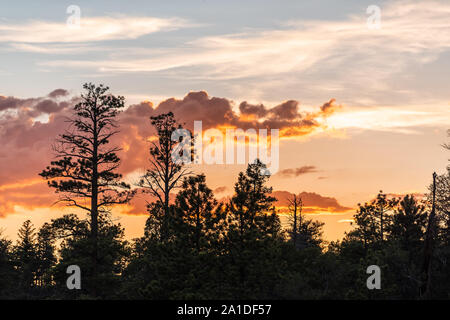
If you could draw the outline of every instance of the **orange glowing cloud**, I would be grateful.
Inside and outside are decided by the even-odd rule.
[[[309,134],[324,126],[320,120],[338,109],[333,99],[323,105],[314,113],[301,112],[297,101],[289,100],[271,108],[261,105],[254,105],[244,102],[239,105],[239,113],[233,111],[233,102],[225,98],[211,97],[204,91],[188,93],[183,99],[171,98],[163,101],[155,108],[151,102],[146,101],[130,106],[117,117],[121,132],[110,141],[115,145],[122,147],[120,155],[122,161],[119,169],[124,176],[148,168],[149,142],[155,138],[155,133],[149,122],[151,116],[172,111],[177,119],[189,129],[193,129],[194,121],[201,119],[203,130],[214,128],[224,130],[228,128],[255,129],[280,129],[280,136],[292,136]],[[37,174],[53,160],[52,145],[56,137],[66,129],[65,118],[72,115],[72,108],[79,98],[71,96],[65,89],[57,89],[42,97],[24,99],[0,96],[0,158],[0,216],[15,212],[14,206],[22,206],[28,208],[51,206],[57,199],[53,191],[37,178]],[[128,213],[135,214],[145,212],[145,205],[135,205]]]
[[[15,183],[7,185],[0,186],[0,217],[16,212],[17,207],[20,207],[31,210],[37,208],[46,208],[50,207],[55,203],[56,199],[53,191],[48,188],[46,182],[37,180],[33,180],[23,181],[19,183]]]

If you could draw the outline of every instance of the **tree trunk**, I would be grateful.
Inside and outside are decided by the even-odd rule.
[[[428,223],[426,234],[423,265],[422,267],[423,281],[420,290],[420,297],[423,299],[428,299],[430,294],[431,286],[431,265],[434,246],[435,228],[435,204],[436,182],[436,173],[433,173],[432,208],[429,218]]]
[[[384,223],[383,218],[384,218],[383,215],[384,211],[383,213],[383,207],[380,203],[380,239],[382,243],[384,239],[384,231],[383,226],[384,228],[383,223]]]
[[[96,119],[94,119],[94,126],[93,149],[93,161],[92,186],[91,209],[91,233],[93,249],[92,255],[93,275],[94,282],[92,289],[92,293],[95,297],[97,294],[97,287],[98,265],[98,147],[97,124]]]
[[[199,210],[197,210],[196,217],[196,247],[198,254],[200,251],[200,218],[200,214]]]
[[[294,246],[297,246],[297,235],[298,231],[297,222],[297,202],[296,195],[294,195],[294,215],[293,232],[293,240]]]

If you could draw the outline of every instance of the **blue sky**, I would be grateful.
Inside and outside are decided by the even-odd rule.
[[[182,97],[190,90],[206,90],[213,95],[258,102],[276,103],[289,99],[297,99],[308,105],[318,105],[333,95],[350,106],[379,105],[402,105],[415,103],[418,95],[429,103],[448,99],[450,90],[445,67],[449,65],[448,36],[439,34],[446,41],[429,41],[423,26],[432,23],[430,34],[443,31],[446,25],[437,26],[448,8],[444,1],[420,5],[410,13],[392,13],[419,2],[378,1],[383,24],[385,18],[394,23],[379,30],[366,30],[367,8],[374,1],[203,1],[135,1],[131,4],[120,1],[44,1],[37,3],[22,1],[0,4],[0,34],[9,35],[11,26],[29,26],[19,32],[29,34],[25,41],[16,41],[10,36],[0,44],[0,76],[2,80],[2,94],[21,96],[43,95],[58,86],[77,91],[81,83],[86,81],[105,82],[128,97],[131,104],[145,97],[155,101],[172,96]],[[65,9],[73,3],[81,8],[81,24],[86,19],[123,17],[125,23],[139,17],[183,20],[175,27],[173,21],[154,32],[143,32],[137,36],[127,37],[122,32],[108,39],[99,36],[93,40],[69,42],[70,33],[62,32],[62,36],[28,42],[31,38],[39,39],[41,28],[32,24],[55,23],[62,29],[68,16]],[[212,37],[222,39],[238,37],[238,42],[214,50],[214,43],[208,43]],[[282,37],[273,46],[281,46],[279,59],[263,52],[278,36]],[[137,61],[132,67],[116,68],[100,71],[99,69],[133,59]],[[165,66],[163,70],[140,70],[150,59]],[[409,44],[416,32],[418,46],[401,47],[402,42]],[[213,56],[221,52],[231,58],[214,61]],[[337,35],[336,28],[350,28],[347,35]],[[303,41],[306,36],[305,44],[284,45],[288,42]],[[338,24],[325,31],[320,28],[332,24]],[[250,50],[248,55],[241,57],[238,52]],[[242,61],[253,60],[254,64],[243,65]],[[165,55],[170,55],[172,61],[163,61]],[[407,23],[418,19],[416,27]],[[304,60],[294,61],[304,53]],[[66,61],[78,62],[75,67]],[[187,63],[180,66],[174,60]],[[277,69],[285,60],[287,65]],[[444,8],[439,15],[439,5]],[[436,10],[428,15],[426,10]]]
[[[11,49],[11,41],[2,42],[0,56],[3,62],[0,66],[1,76],[6,80],[3,89],[9,94],[22,96],[43,94],[55,87],[63,86],[75,89],[79,87],[79,83],[90,77],[99,78],[137,95],[152,94],[182,95],[188,90],[199,88],[205,89],[205,85],[217,94],[233,94],[233,86],[242,82],[221,81],[223,83],[211,83],[211,78],[207,81],[191,80],[186,85],[186,79],[175,81],[165,73],[127,74],[127,78],[133,77],[137,81],[121,81],[122,75],[107,73],[94,73],[90,70],[77,70],[62,68],[53,68],[47,71],[40,64],[56,59],[78,58],[83,60],[100,59],[114,52],[114,48],[128,48],[132,52],[134,48],[178,48],[182,60],[183,48],[190,42],[200,38],[236,34],[246,32],[255,34],[265,31],[286,29],[285,23],[315,20],[332,21],[344,21],[351,15],[359,15],[364,18],[366,9],[370,1],[347,1],[338,3],[334,1],[206,1],[135,1],[131,4],[120,1],[40,1],[41,2],[16,1],[12,4],[3,2],[0,6],[0,23],[6,25],[26,24],[34,21],[59,23],[63,25],[68,16],[66,10],[68,6],[74,4],[80,6],[82,19],[92,17],[125,15],[130,18],[146,16],[170,19],[175,17],[185,19],[189,26],[170,31],[163,30],[131,39],[101,40],[89,43],[93,46],[100,46],[108,49],[84,53],[77,51],[72,54],[39,54],[32,51]],[[292,98],[298,98],[293,87],[288,92]],[[44,47],[58,44],[58,38],[53,42],[43,43]],[[285,92],[279,92],[280,100]],[[172,84],[169,89],[167,83]]]

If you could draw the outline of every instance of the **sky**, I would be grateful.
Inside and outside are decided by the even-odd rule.
[[[443,172],[448,162],[448,154],[441,145],[448,141],[447,131],[450,127],[450,84],[448,77],[450,66],[450,3],[446,1],[324,1],[255,1],[129,1],[105,1],[53,1],[0,3],[0,143],[4,146],[0,151],[0,228],[7,237],[14,239],[17,229],[24,220],[31,219],[36,226],[73,210],[52,205],[58,198],[37,175],[53,158],[51,143],[65,128],[64,117],[68,115],[85,82],[103,83],[109,86],[112,93],[125,96],[127,108],[120,116],[121,134],[113,142],[123,147],[121,173],[133,183],[148,166],[148,138],[152,136],[149,117],[161,111],[171,111],[190,128],[196,120],[203,120],[204,129],[228,127],[280,129],[279,170],[269,181],[283,209],[290,194],[302,194],[307,216],[325,222],[325,237],[330,240],[341,238],[351,227],[351,218],[358,204],[373,199],[379,190],[392,194],[425,193],[433,171]],[[207,174],[207,181],[219,199],[230,196],[238,174],[246,165],[196,165],[192,170]],[[144,196],[139,196],[132,204],[112,210],[114,218],[124,225],[129,238],[141,236],[145,221]]]

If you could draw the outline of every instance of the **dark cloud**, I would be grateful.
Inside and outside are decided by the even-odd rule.
[[[240,112],[241,114],[254,116],[255,118],[259,118],[268,117],[269,120],[291,120],[297,119],[302,117],[298,112],[298,108],[299,102],[292,100],[290,100],[285,102],[270,109],[262,104],[254,105],[247,102],[242,102],[239,107]]]
[[[298,111],[298,107],[299,103],[298,102],[293,100],[289,100],[269,110],[269,115],[272,119],[287,120],[292,120],[297,118],[301,118],[301,116]]]
[[[261,104],[257,105],[249,104],[248,102],[244,101],[239,106],[240,113],[243,115],[250,115],[260,118],[258,117],[263,117],[267,115],[267,110],[264,105]]]
[[[0,111],[2,111],[10,109],[17,109],[21,107],[26,107],[28,106],[35,101],[37,100],[35,99],[22,99],[14,97],[10,97],[0,96]]]
[[[198,92],[191,92],[185,96],[182,100],[172,98],[161,102],[155,110],[156,113],[164,113],[172,111],[178,119],[185,123],[188,128],[193,128],[194,121],[201,120],[205,129],[216,127],[222,125],[231,125],[239,123],[239,118],[232,110],[232,105],[231,101],[224,98],[210,97],[208,95],[205,91],[200,91]]]
[[[120,114],[119,119],[121,130],[120,136],[116,136],[114,141],[123,147],[124,151],[122,155],[122,170],[130,172],[137,168],[145,168],[149,165],[148,158],[149,139],[154,133],[150,125],[150,116],[172,111],[176,118],[188,128],[192,130],[194,125],[194,121],[201,120],[203,129],[234,126],[245,130],[251,128],[258,129],[262,128],[271,129],[280,129],[280,136],[303,136],[311,133],[322,126],[315,118],[325,117],[338,108],[333,99],[321,106],[316,113],[299,112],[299,102],[291,100],[284,102],[272,108],[267,107],[261,104],[253,105],[243,101],[239,107],[240,113],[233,112],[233,102],[227,98],[210,97],[206,91],[189,92],[183,99],[170,98],[161,102],[158,106],[154,107],[151,102],[143,102],[129,106],[127,110]]]
[[[70,93],[67,90],[63,89],[57,89],[48,94],[48,97],[55,98],[62,96],[66,96]]]
[[[182,120],[188,128],[192,128],[194,121],[201,120],[205,129],[223,126],[232,126],[244,129],[252,128],[257,129],[263,128],[270,129],[280,129],[282,136],[300,136],[308,134],[322,126],[317,118],[326,118],[342,106],[335,105],[335,100],[333,99],[321,106],[317,112],[310,113],[299,111],[299,101],[289,100],[271,108],[267,107],[262,104],[251,104],[245,101],[239,105],[240,114],[233,111],[233,101],[223,98],[211,97],[204,91],[191,92],[182,99],[170,98],[160,103],[153,111],[158,114],[172,111],[178,119]]]
[[[0,176],[0,186],[20,181],[32,179],[36,178],[37,173],[52,159],[51,145],[57,135],[63,132],[67,125],[64,120],[66,116],[70,115],[72,111],[70,107],[76,102],[76,98],[57,102],[49,98],[42,98],[20,99],[12,97],[8,97],[8,104],[1,104],[6,101],[0,97],[0,105],[8,106],[8,109],[14,108],[15,112],[3,114],[0,118],[0,142],[2,146],[0,150],[0,161],[1,165]],[[37,121],[36,118],[44,114],[48,114],[48,121],[45,122]]]
[[[60,111],[64,108],[67,107],[67,103],[58,103],[54,101],[49,99],[45,99],[36,104],[35,108],[38,112],[43,113],[49,113],[47,114],[55,113]]]
[[[0,96],[0,111],[3,111],[9,109],[15,109],[17,106],[19,101],[20,100],[12,97],[10,97]]]
[[[341,108],[341,106],[340,105],[336,105],[336,101],[334,98],[329,101],[321,106],[320,109],[325,115],[329,115],[335,112],[336,110]]]
[[[215,188],[213,191],[213,192],[219,194],[217,193],[222,193],[228,190],[229,189],[225,186],[220,186],[222,187]]]
[[[336,198],[323,196],[319,194],[312,192],[302,192],[297,195],[302,199],[303,205],[303,212],[308,213],[315,213],[326,212],[339,213],[346,212],[353,209],[352,208],[343,206],[338,202]],[[275,191],[271,194],[277,199],[276,206],[281,207],[289,207],[289,200],[293,195],[293,193],[286,191]]]
[[[304,174],[318,172],[317,168],[314,166],[301,166],[303,167],[295,168],[285,169],[278,172],[276,175],[285,178],[290,178],[297,177]]]

